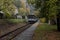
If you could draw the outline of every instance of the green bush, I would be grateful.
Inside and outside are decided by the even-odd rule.
[[[46,19],[44,18],[40,18],[40,21],[41,23],[45,23]]]

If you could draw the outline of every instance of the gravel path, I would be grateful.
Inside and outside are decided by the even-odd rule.
[[[32,38],[34,31],[39,23],[38,22],[34,24],[31,26],[31,27],[27,29],[23,32],[17,36],[13,39],[11,40],[32,40]]]

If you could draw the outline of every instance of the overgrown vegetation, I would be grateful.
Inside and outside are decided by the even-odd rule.
[[[8,22],[7,23],[13,24],[18,23],[24,23],[25,21],[25,19],[8,19],[4,20]]]
[[[5,16],[6,16],[7,19],[9,16],[9,19],[14,12],[15,8],[15,6],[13,5],[13,1],[15,0],[9,0],[11,1],[7,0],[0,0],[0,11],[3,11]]]
[[[34,35],[33,36],[33,40],[59,40],[60,38],[60,32],[57,31],[57,26],[55,25],[43,24],[39,24],[36,30],[35,31]]]
[[[36,10],[35,11],[35,15],[36,13],[38,17],[41,18],[45,18],[46,19],[46,23],[48,23],[52,25],[56,25],[57,24],[58,25],[58,29],[60,29],[60,24],[59,26],[60,22],[59,19],[60,21],[60,1],[58,0],[34,0],[34,5]],[[31,5],[33,1],[30,1],[30,3]],[[57,17],[57,15],[58,15],[58,16]]]
[[[44,24],[45,23],[38,25],[37,30],[36,28],[36,32],[39,31],[50,31],[57,30],[57,25],[50,25],[46,23]]]
[[[26,23],[25,19],[0,19],[0,25],[9,24],[15,24],[22,23]]]
[[[22,0],[0,0],[0,11],[5,12],[3,14],[6,16],[3,18],[9,19],[13,19],[15,14],[17,14],[16,11],[17,10],[19,15],[24,15],[24,16],[28,14],[29,14],[30,11],[29,8],[26,8],[26,2],[25,2]],[[23,11],[23,12],[22,13],[22,11]]]

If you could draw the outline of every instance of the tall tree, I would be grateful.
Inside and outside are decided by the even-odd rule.
[[[28,4],[30,4],[34,5],[35,4],[35,0],[27,0]]]
[[[14,2],[13,2],[16,7],[19,8],[20,8],[21,4],[20,6],[21,2],[20,0],[14,0]]]
[[[36,0],[36,8],[40,10],[40,15],[39,13],[40,17],[47,17],[45,18],[49,19],[53,16],[56,16],[57,12],[57,5],[56,4],[57,0]]]
[[[0,0],[0,10],[4,12],[4,13],[7,18],[10,17],[12,17],[10,16],[14,13],[15,7],[13,3],[14,0]]]
[[[57,20],[57,24],[58,28],[57,26],[58,31],[60,31],[60,1],[58,0],[58,2],[56,2],[56,3],[58,7],[58,8],[57,11],[58,9]]]

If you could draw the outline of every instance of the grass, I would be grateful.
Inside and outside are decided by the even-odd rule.
[[[40,24],[39,26],[38,24],[37,30],[36,28],[35,32],[33,36],[33,40],[60,40],[60,32],[56,31],[57,30],[57,26],[55,25],[42,24]]]
[[[25,19],[0,19],[0,25],[11,24],[15,24],[22,23],[26,23]]]
[[[50,31],[55,29],[56,30],[57,30],[57,26],[55,25],[51,25],[45,24],[41,24],[37,26],[39,27],[35,30],[38,31]]]
[[[25,19],[7,19],[7,22],[10,23],[24,23],[25,21]]]

